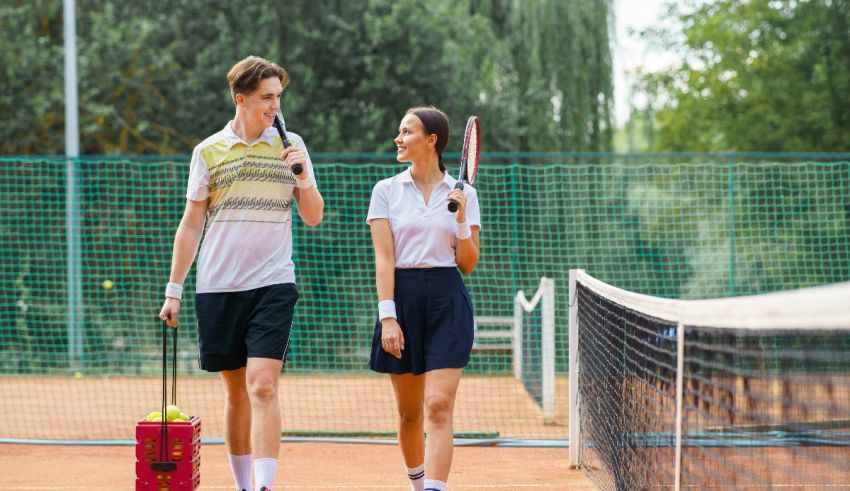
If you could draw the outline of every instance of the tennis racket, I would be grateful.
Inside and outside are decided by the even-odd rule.
[[[455,188],[462,190],[465,183],[473,184],[476,177],[480,153],[480,125],[478,117],[473,115],[468,119],[465,131],[464,140],[461,156],[459,176]],[[454,214],[458,209],[458,204],[452,199],[448,204],[448,210]]]
[[[292,145],[286,133],[285,122],[281,111],[279,110],[276,115],[273,123],[280,136],[281,137],[284,149],[291,147]],[[293,174],[298,175],[302,174],[303,168],[301,164],[295,164],[292,168]]]

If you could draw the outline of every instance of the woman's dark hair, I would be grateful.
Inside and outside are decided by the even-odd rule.
[[[438,137],[435,146],[439,161],[439,165],[440,171],[445,172],[446,170],[442,157],[442,153],[446,147],[450,137],[448,116],[440,110],[432,106],[422,106],[409,109],[405,114],[414,114],[420,119],[424,127],[426,135],[434,134]]]

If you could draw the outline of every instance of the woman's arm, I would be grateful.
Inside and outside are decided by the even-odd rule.
[[[370,226],[375,254],[376,276],[376,287],[378,296],[378,300],[394,300],[394,272],[395,268],[394,247],[393,238],[388,219],[374,219],[370,221]]]
[[[467,235],[462,233],[461,228],[465,226],[469,231],[468,236],[461,237],[457,237],[456,246],[456,262],[461,272],[468,275],[473,271],[479,260],[479,236],[480,228],[478,225],[472,226],[465,225],[467,221],[467,198],[464,192],[459,189],[453,189],[448,195],[446,199],[458,203],[458,209],[455,215],[455,220],[458,225],[458,231],[459,235]]]
[[[394,288],[395,268],[394,245],[392,233],[388,219],[383,218],[369,220],[375,253],[376,275],[376,288],[379,301],[394,300]],[[381,318],[382,332],[382,347],[388,353],[400,359],[404,348],[404,337],[396,317]]]
[[[479,260],[479,237],[480,227],[474,225],[471,229],[471,236],[466,239],[457,239],[456,252],[456,261],[461,272],[467,275],[473,271]]]

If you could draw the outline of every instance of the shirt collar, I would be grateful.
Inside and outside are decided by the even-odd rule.
[[[249,147],[255,144],[262,142],[272,145],[274,144],[274,137],[277,136],[277,130],[273,127],[269,127],[265,129],[258,139],[251,143],[246,142],[236,134],[232,127],[232,120],[225,125],[226,126],[222,129],[228,149],[239,143]]]
[[[413,183],[411,168],[407,168],[399,177],[401,182],[408,182]],[[444,176],[442,182],[450,187],[450,188],[454,186],[457,180],[450,176],[448,172],[444,172]]]

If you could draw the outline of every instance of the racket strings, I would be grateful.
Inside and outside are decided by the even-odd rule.
[[[479,146],[480,128],[477,119],[473,115],[468,125],[463,158],[466,163],[465,176],[470,184],[474,182],[476,175],[477,167],[479,160]]]

